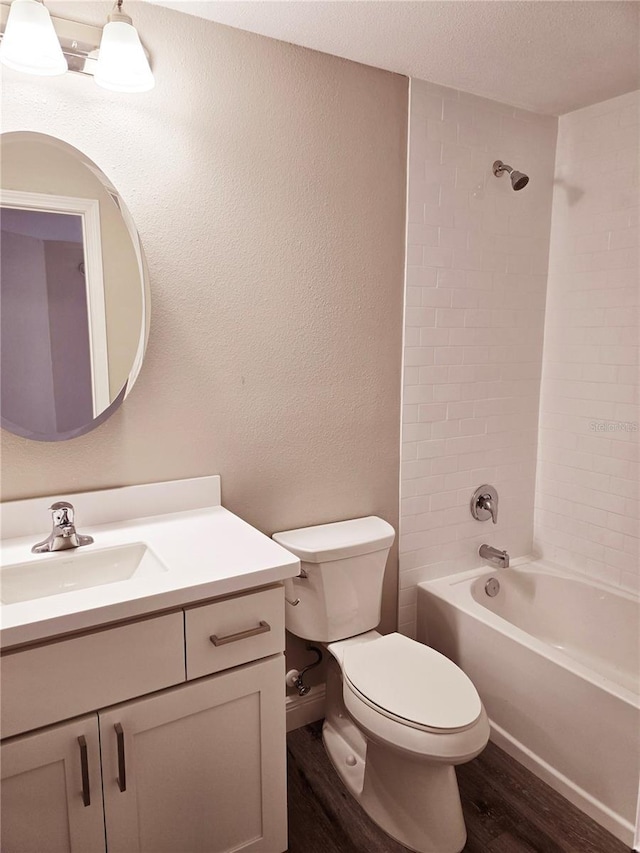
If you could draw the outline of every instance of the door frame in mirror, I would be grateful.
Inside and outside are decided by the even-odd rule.
[[[99,203],[97,199],[73,197],[4,189],[0,189],[0,207],[81,216],[84,250],[84,270],[91,367],[93,412],[94,418],[110,406],[109,385],[109,373],[104,286]]]

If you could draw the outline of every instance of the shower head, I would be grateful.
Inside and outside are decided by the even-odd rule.
[[[519,171],[513,170],[510,174],[511,181],[513,189],[517,191],[523,188],[527,185],[529,181],[529,177],[525,174]]]
[[[509,173],[511,181],[512,187],[515,191],[521,190],[528,184],[529,178],[526,174],[516,170],[499,160],[496,160],[493,165],[493,172],[496,177],[500,177],[505,171]]]

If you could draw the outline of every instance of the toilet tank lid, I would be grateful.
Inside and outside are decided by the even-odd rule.
[[[316,563],[347,558],[387,549],[391,546],[395,537],[395,532],[392,526],[382,519],[374,516],[360,518],[275,533],[272,538],[303,561]]]

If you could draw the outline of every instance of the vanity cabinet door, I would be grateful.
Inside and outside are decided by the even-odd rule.
[[[93,714],[31,734],[4,741],[0,747],[1,769],[1,848],[4,853],[103,853],[105,848],[103,804],[100,771],[100,755],[97,715]]]
[[[229,851],[251,851],[255,853],[281,853],[287,848],[284,686],[284,657],[280,655],[120,705],[99,714],[108,853],[225,853]]]

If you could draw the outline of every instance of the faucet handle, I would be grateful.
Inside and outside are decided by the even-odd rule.
[[[492,499],[491,495],[487,494],[479,496],[478,503],[479,507],[489,512],[493,523],[497,525],[497,519],[498,511],[497,502]]]
[[[71,503],[64,501],[58,501],[51,505],[49,509],[52,511],[52,515],[53,525],[61,527],[74,524],[74,508]]]

